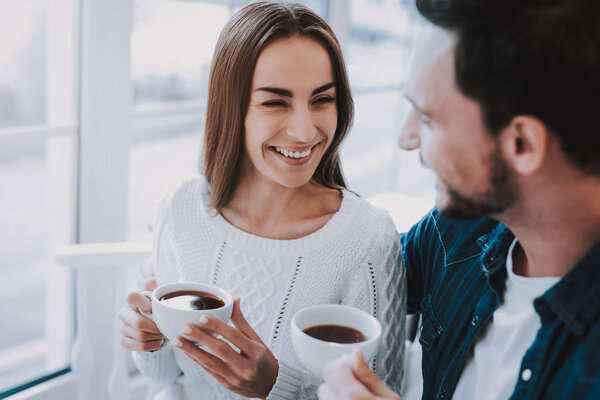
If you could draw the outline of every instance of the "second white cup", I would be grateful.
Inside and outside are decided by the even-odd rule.
[[[299,311],[293,316],[291,323],[291,336],[292,344],[297,356],[304,367],[316,375],[321,376],[324,367],[330,362],[337,358],[350,355],[356,349],[362,349],[366,362],[370,362],[376,354],[379,347],[382,329],[378,320],[366,312],[350,306],[331,304],[311,306]],[[319,325],[333,325],[347,327],[357,330],[364,335],[366,340],[355,343],[338,343],[316,339],[303,331]]]

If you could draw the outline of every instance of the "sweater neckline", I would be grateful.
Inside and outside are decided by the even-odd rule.
[[[298,239],[276,239],[266,238],[249,233],[240,229],[229,222],[218,212],[213,212],[209,213],[208,220],[212,227],[226,239],[223,240],[239,243],[251,249],[259,252],[282,253],[288,253],[297,254],[301,252],[305,252],[322,246],[337,236],[350,222],[356,206],[357,195],[345,189],[341,190],[342,198],[339,210],[329,219],[326,224],[316,231]]]

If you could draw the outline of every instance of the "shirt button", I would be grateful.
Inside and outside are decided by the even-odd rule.
[[[446,396],[446,392],[445,390],[441,390],[440,394],[440,398],[445,398]]]
[[[521,376],[522,380],[526,382],[529,381],[532,375],[532,371],[529,369],[525,369],[524,371],[523,369]]]
[[[476,326],[477,325],[479,320],[478,316],[475,316],[472,320],[472,322],[471,322],[473,326]]]

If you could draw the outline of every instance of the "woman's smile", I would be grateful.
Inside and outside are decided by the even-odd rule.
[[[315,150],[322,142],[322,141],[310,146],[301,146],[303,147],[295,146],[268,146],[268,150],[272,152],[279,159],[283,161],[287,164],[297,166],[306,164],[312,159],[312,155],[315,154]]]

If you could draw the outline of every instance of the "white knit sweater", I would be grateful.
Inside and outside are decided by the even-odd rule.
[[[207,185],[203,179],[194,179],[186,182],[160,203],[155,228],[155,239],[152,264],[159,285],[171,282],[199,282],[217,285],[242,298],[242,310],[245,317],[279,360],[279,373],[268,399],[315,399],[320,380],[302,368],[293,350],[290,338],[290,321],[295,312],[309,306],[319,304],[348,304],[367,311],[378,318],[384,328],[381,347],[374,361],[375,371],[393,389],[399,392],[402,379],[405,310],[405,273],[401,264],[399,240],[392,220],[387,213],[374,207],[351,192],[344,191],[340,209],[323,228],[305,237],[292,240],[275,240],[258,237],[240,230],[230,224],[219,214],[208,208]],[[242,397],[228,391],[180,350],[169,344],[155,352],[134,352],[134,360],[142,373],[165,386],[159,399],[238,399]]]

